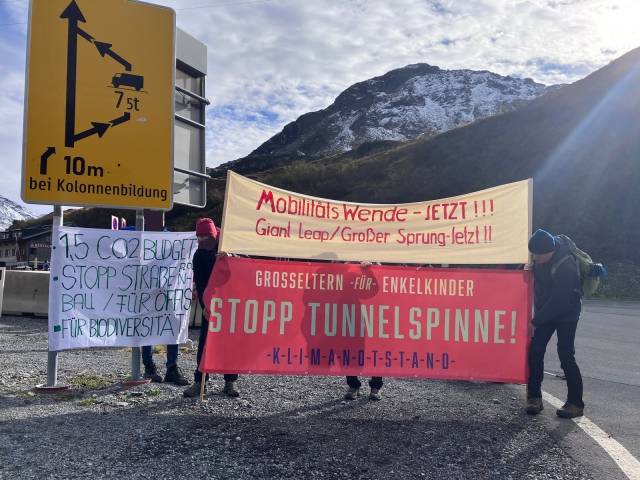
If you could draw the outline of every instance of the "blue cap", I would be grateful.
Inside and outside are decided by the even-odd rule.
[[[528,243],[528,248],[531,253],[536,254],[544,254],[552,252],[555,250],[555,240],[553,235],[546,231],[541,229],[539,229],[534,232]]]

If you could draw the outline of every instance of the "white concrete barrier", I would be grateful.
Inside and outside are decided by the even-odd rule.
[[[15,315],[23,315],[48,316],[49,272],[9,270],[5,272],[4,294],[2,305],[2,314]]]

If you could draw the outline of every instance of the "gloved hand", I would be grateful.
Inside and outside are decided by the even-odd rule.
[[[590,275],[592,277],[605,277],[609,274],[605,266],[599,263],[595,264],[594,264],[591,270]]]

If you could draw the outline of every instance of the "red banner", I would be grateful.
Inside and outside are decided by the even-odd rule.
[[[209,314],[208,336],[200,368],[202,372],[311,375],[353,375],[480,380],[523,383],[526,377],[526,354],[531,313],[530,272],[516,270],[452,269],[387,266],[362,267],[358,264],[277,261],[221,257],[217,262],[204,297]]]

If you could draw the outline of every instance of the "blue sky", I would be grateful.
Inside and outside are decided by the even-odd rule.
[[[640,44],[640,0],[157,0],[177,11],[177,25],[207,44],[209,49],[209,73],[206,95],[213,101],[207,113],[207,162],[212,166],[244,156],[301,114],[328,106],[339,93],[352,84],[408,64],[423,62],[449,69],[465,68],[492,71],[505,75],[528,77],[545,84],[568,83],[583,77]],[[22,117],[28,0],[0,0],[0,137],[0,167],[5,174],[0,177],[0,195],[19,201],[22,137]],[[41,213],[51,208],[31,205],[30,210]]]

